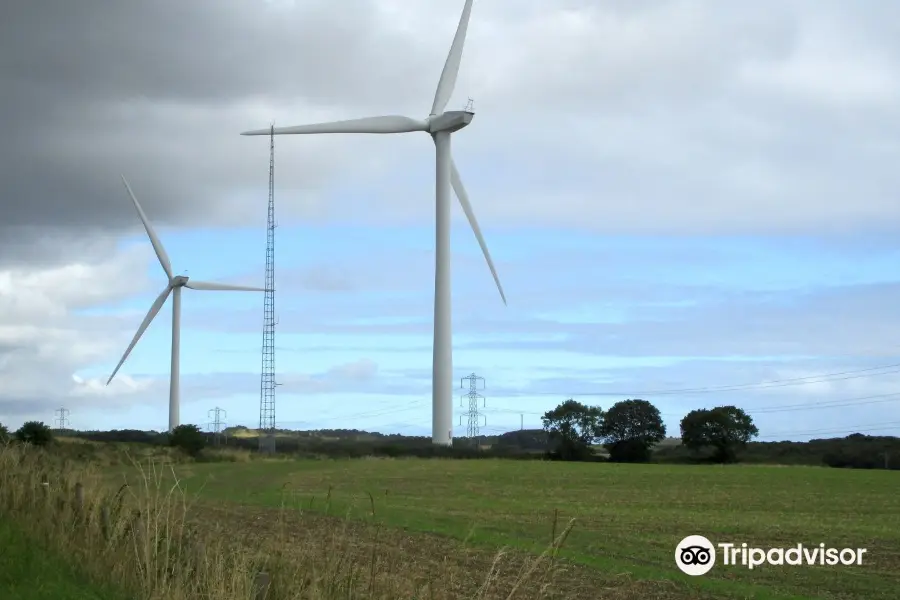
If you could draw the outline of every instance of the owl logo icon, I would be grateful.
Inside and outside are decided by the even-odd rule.
[[[697,535],[690,535],[680,541],[676,548],[675,559],[676,564],[681,571],[690,576],[698,576],[703,575],[710,571],[715,564],[715,547],[707,538]]]

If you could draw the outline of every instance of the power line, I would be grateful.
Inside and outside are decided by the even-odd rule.
[[[895,373],[900,373],[900,368],[875,373],[869,372],[843,376],[839,373],[828,375],[810,376],[790,379],[763,381],[755,384],[745,384],[725,386],[712,386],[701,388],[678,390],[659,391],[651,393],[645,393],[645,395],[665,395],[685,393],[708,393],[734,391],[741,391],[753,389],[763,389],[823,383],[870,377]],[[864,371],[872,371],[876,369],[868,369]]]
[[[527,396],[538,397],[551,395],[560,397],[585,396],[647,396],[693,392],[698,393],[772,387],[780,387],[784,385],[800,385],[824,382],[826,377],[833,381],[874,376],[900,372],[900,363],[862,369],[821,374],[795,378],[762,381],[752,384],[745,384],[726,386],[709,386],[702,388],[678,388],[639,392],[598,392],[575,394],[565,394],[546,392],[515,394],[504,394],[500,397],[520,397]],[[900,393],[839,399],[827,401],[786,405],[775,405],[743,408],[749,412],[756,413],[788,412],[882,403],[893,401]],[[424,405],[424,400],[416,399],[402,405],[358,413],[331,415],[316,419],[316,423],[329,422],[347,419],[372,418],[409,411]],[[527,411],[516,409],[493,408],[490,412],[515,413],[520,414],[520,427],[524,429],[524,415],[535,416],[542,416],[545,412]],[[676,413],[663,413],[672,417]],[[884,371],[877,374],[873,371]]]
[[[69,429],[70,424],[68,418],[69,413],[71,412],[67,409],[62,407],[55,410],[54,413],[56,416],[55,421],[56,425],[56,429],[61,431]]]
[[[888,402],[892,402],[900,400],[900,392],[891,393],[830,400],[818,402],[778,405],[763,406],[759,407],[743,407],[743,409],[752,415],[788,412],[815,410],[877,404]],[[674,416],[678,413],[663,413],[669,416]]]
[[[861,424],[836,428],[826,428],[803,431],[782,432],[758,436],[761,439],[775,439],[779,438],[784,439],[785,436],[840,434],[850,431],[856,433],[861,433],[863,429],[869,432],[874,431],[884,431],[900,428],[900,421],[888,422]]]
[[[900,401],[900,392],[834,399],[825,401],[750,407],[741,407],[751,415],[818,410],[833,408],[841,408]],[[316,420],[316,424],[348,419],[373,418],[410,411],[422,407],[425,401],[418,399],[399,405],[365,412],[325,416]],[[544,412],[497,407],[490,409],[490,413],[515,414],[520,415],[520,428],[524,428],[524,416],[543,416]],[[487,416],[477,408],[477,398],[484,398],[476,393],[476,410],[463,413],[467,415],[477,412],[480,418]],[[663,412],[667,416],[684,416],[680,413]],[[470,394],[464,394],[462,398],[468,398]],[[479,421],[479,427],[486,427],[486,422],[482,426]],[[461,380],[470,380],[471,376]]]
[[[800,410],[811,410],[872,404],[895,401],[900,399],[900,392],[895,393],[891,393],[832,400],[812,403],[806,403],[745,408],[746,411],[756,414],[760,414],[784,412],[792,412]]]
[[[467,437],[476,444],[479,434],[479,428],[482,417],[484,418],[486,427],[486,416],[479,412],[479,399],[483,400],[483,405],[486,406],[486,401],[483,396],[478,393],[478,382],[480,381],[484,390],[484,378],[473,373],[468,376],[461,379],[461,388],[465,387],[464,382],[469,381],[469,392],[461,397],[461,406],[464,399],[468,398],[468,411],[464,413],[467,417]],[[462,414],[460,417],[460,424],[462,424]]]
[[[332,415],[316,419],[316,423],[327,422],[331,422],[337,420],[367,418],[371,418],[404,412],[425,406],[425,401],[421,399],[417,399],[403,404],[398,407],[385,408],[373,411],[336,415]]]
[[[900,392],[838,399],[820,402],[813,402],[783,405],[773,405],[754,407],[743,407],[750,415],[825,409],[885,403],[900,400]],[[316,419],[316,423],[324,423],[347,419],[373,418],[405,412],[419,408],[424,402],[420,400],[414,400],[402,405],[368,412],[327,416],[320,419]],[[524,428],[524,416],[543,416],[545,412],[505,408],[491,408],[490,412],[506,414],[520,414],[520,428]],[[665,416],[678,416],[682,413],[664,412]],[[461,398],[469,398],[467,393]],[[482,417],[486,414],[478,411]]]
[[[268,201],[265,279],[264,310],[259,427],[259,451],[271,453],[275,451],[275,390],[276,386],[275,375],[275,299],[274,278],[275,224],[274,201],[274,124],[272,124],[270,133],[269,194]]]
[[[900,400],[900,392],[890,393],[822,401],[782,405],[774,405],[751,407],[741,407],[751,415],[808,410],[813,410],[884,403]],[[542,415],[545,413],[522,411],[518,409],[510,409],[499,408],[491,410],[499,412],[517,414]],[[680,413],[665,412],[666,416],[674,416]]]
[[[894,430],[900,430],[900,421],[859,424],[834,428],[827,428],[804,430],[798,430],[778,432],[771,434],[759,435],[758,440],[782,440],[788,437],[815,435],[831,435],[846,436],[856,433],[864,435],[869,435],[873,433]],[[483,427],[492,435],[498,435],[515,431],[514,426],[495,425]],[[408,427],[419,427],[422,425],[410,424],[404,424]]]
[[[223,415],[227,417],[227,411],[218,407],[208,410],[208,416],[213,412],[212,422],[207,425],[214,435],[214,442],[217,446],[219,444],[224,423],[222,419]]]
[[[562,394],[558,392],[545,392],[501,394],[502,397],[534,396],[613,396],[630,397],[710,393],[786,387],[797,385],[807,385],[817,383],[825,383],[900,373],[900,363],[855,370],[820,374],[793,378],[769,380],[754,383],[734,384],[714,386],[704,386],[688,388],[668,388],[652,390],[599,392],[595,391],[570,393]],[[873,371],[883,371],[877,373]]]

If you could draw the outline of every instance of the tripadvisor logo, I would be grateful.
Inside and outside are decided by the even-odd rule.
[[[829,566],[846,565],[861,565],[866,548],[839,548],[826,547],[824,543],[809,547],[800,544],[785,548],[770,548],[766,549],[749,546],[745,543],[719,543],[715,545],[704,536],[692,535],[685,538],[677,545],[675,553],[675,563],[681,571],[692,576],[704,575],[715,566],[717,558],[716,546],[721,549],[722,565],[733,567],[741,566],[750,569],[766,564],[795,566],[808,565]]]
[[[715,565],[716,555],[714,546],[706,537],[697,535],[692,535],[683,538],[676,548],[675,557],[676,564],[680,570],[689,575],[694,576],[704,575]]]

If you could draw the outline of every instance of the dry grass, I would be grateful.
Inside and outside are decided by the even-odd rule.
[[[0,446],[0,516],[24,524],[36,544],[64,557],[97,583],[113,584],[131,597],[149,600],[254,599],[259,572],[266,571],[271,582],[264,597],[268,600],[296,599],[313,600],[375,600],[476,598],[480,600],[526,600],[561,596],[554,592],[554,579],[562,567],[554,557],[573,525],[562,526],[554,542],[541,556],[511,560],[503,550],[487,563],[476,561],[482,571],[473,577],[469,562],[460,569],[460,548],[455,544],[435,545],[428,554],[412,565],[397,534],[374,524],[349,524],[335,520],[320,520],[306,530],[294,511],[279,510],[276,518],[255,516],[260,526],[237,521],[255,517],[245,513],[236,518],[218,517],[204,506],[201,511],[183,491],[170,467],[154,461],[137,462],[142,477],[131,486],[111,486],[93,464],[64,459],[34,447]],[[250,459],[237,453],[232,460],[241,461]]]

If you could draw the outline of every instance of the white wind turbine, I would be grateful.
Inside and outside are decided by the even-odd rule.
[[[172,313],[171,363],[169,405],[169,432],[179,425],[180,339],[181,289],[185,287],[197,290],[222,291],[266,291],[262,288],[239,286],[190,280],[187,276],[174,275],[166,252],[124,176],[121,178],[131,198],[161,265],[168,279],[167,285],[155,300],[106,384],[110,383],[154,318],[158,314],[171,292],[173,296]]]
[[[432,439],[435,444],[448,445],[452,443],[452,408],[451,395],[453,383],[452,367],[451,296],[450,260],[450,187],[454,190],[482,251],[504,303],[506,299],[495,268],[451,154],[451,134],[468,125],[474,116],[472,111],[444,111],[456,83],[473,0],[466,0],[457,30],[439,81],[430,115],[423,120],[400,116],[382,116],[274,129],[274,134],[307,134],[352,133],[385,134],[415,132],[425,132],[430,134],[436,146],[436,242],[433,360],[433,414]],[[271,135],[272,129],[245,132],[241,135]]]

